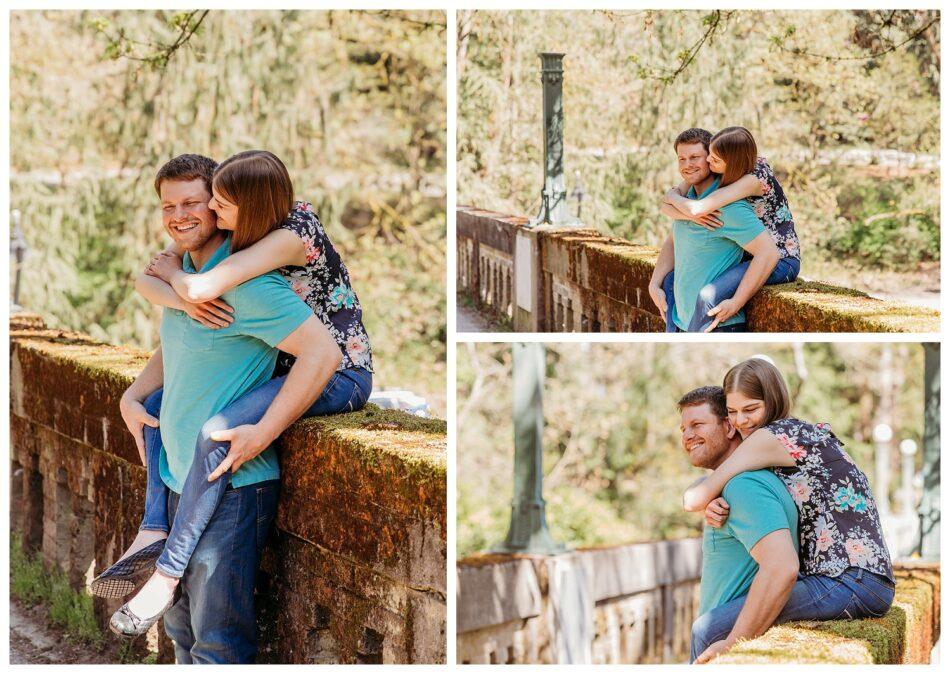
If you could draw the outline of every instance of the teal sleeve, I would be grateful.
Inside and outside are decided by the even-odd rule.
[[[751,205],[743,199],[726,205],[721,210],[723,226],[719,231],[720,235],[733,241],[740,246],[744,246],[765,231],[765,227],[756,215]]]
[[[729,481],[723,491],[723,496],[730,506],[727,523],[736,539],[749,551],[765,536],[774,531],[785,529],[790,530],[790,525],[779,498],[762,476],[747,474],[739,475]]]
[[[282,277],[275,273],[268,273],[250,280],[235,288],[235,314],[241,333],[260,339],[274,348],[294,331],[314,313],[296,294]]]

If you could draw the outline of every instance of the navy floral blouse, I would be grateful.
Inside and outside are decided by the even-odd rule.
[[[763,195],[759,197],[751,197],[747,199],[752,206],[756,215],[761,221],[774,240],[782,258],[790,257],[800,260],[800,246],[787,200],[782,188],[765,158],[759,157],[752,173],[761,183]]]
[[[836,577],[852,565],[894,580],[890,556],[885,543],[878,513],[866,475],[858,468],[828,424],[812,424],[793,418],[785,418],[764,426],[784,445],[796,463],[795,468],[776,468],[772,469],[784,482],[799,511],[800,557],[805,574]]]
[[[286,279],[297,294],[326,326],[342,351],[343,357],[339,370],[359,366],[372,372],[372,355],[368,336],[362,322],[362,312],[359,300],[352,287],[346,266],[331,242],[310,203],[297,201],[288,218],[277,227],[289,230],[302,239],[306,247],[307,261],[304,266],[286,266],[278,270]],[[278,374],[285,373],[294,362],[294,357],[282,352],[279,356],[276,370]]]

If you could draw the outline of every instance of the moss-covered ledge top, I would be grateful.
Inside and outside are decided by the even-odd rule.
[[[295,435],[331,435],[368,459],[374,456],[387,455],[399,460],[409,468],[444,478],[446,467],[446,421],[438,419],[425,419],[396,410],[387,410],[368,404],[361,412],[301,420],[292,427]],[[140,349],[106,344],[80,333],[46,328],[41,316],[20,313],[10,316],[10,341],[78,371],[87,373],[91,379],[108,381],[126,388],[142,370],[150,354]]]
[[[939,632],[940,573],[938,564],[917,564],[894,571],[898,577],[894,603],[888,613],[877,619],[799,622],[773,627],[757,639],[740,642],[727,653],[715,659],[713,664],[926,664]]]

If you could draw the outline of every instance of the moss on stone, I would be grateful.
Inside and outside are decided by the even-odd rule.
[[[715,664],[776,664],[780,663],[871,664],[914,664],[927,663],[936,635],[931,623],[935,609],[939,604],[939,568],[931,565],[896,571],[897,583],[894,602],[887,614],[877,619],[796,622],[774,627],[757,639],[740,642],[728,652],[715,660]]]

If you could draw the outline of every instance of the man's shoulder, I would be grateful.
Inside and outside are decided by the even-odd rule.
[[[754,210],[751,204],[745,199],[738,199],[721,207],[720,211],[723,215],[736,216],[742,215],[750,213],[754,215]]]
[[[756,470],[741,473],[728,481],[723,490],[723,495],[730,504],[732,499],[740,499],[754,494],[758,496],[762,494],[763,490],[774,493],[778,496],[784,491],[783,483],[775,474],[768,470]]]

